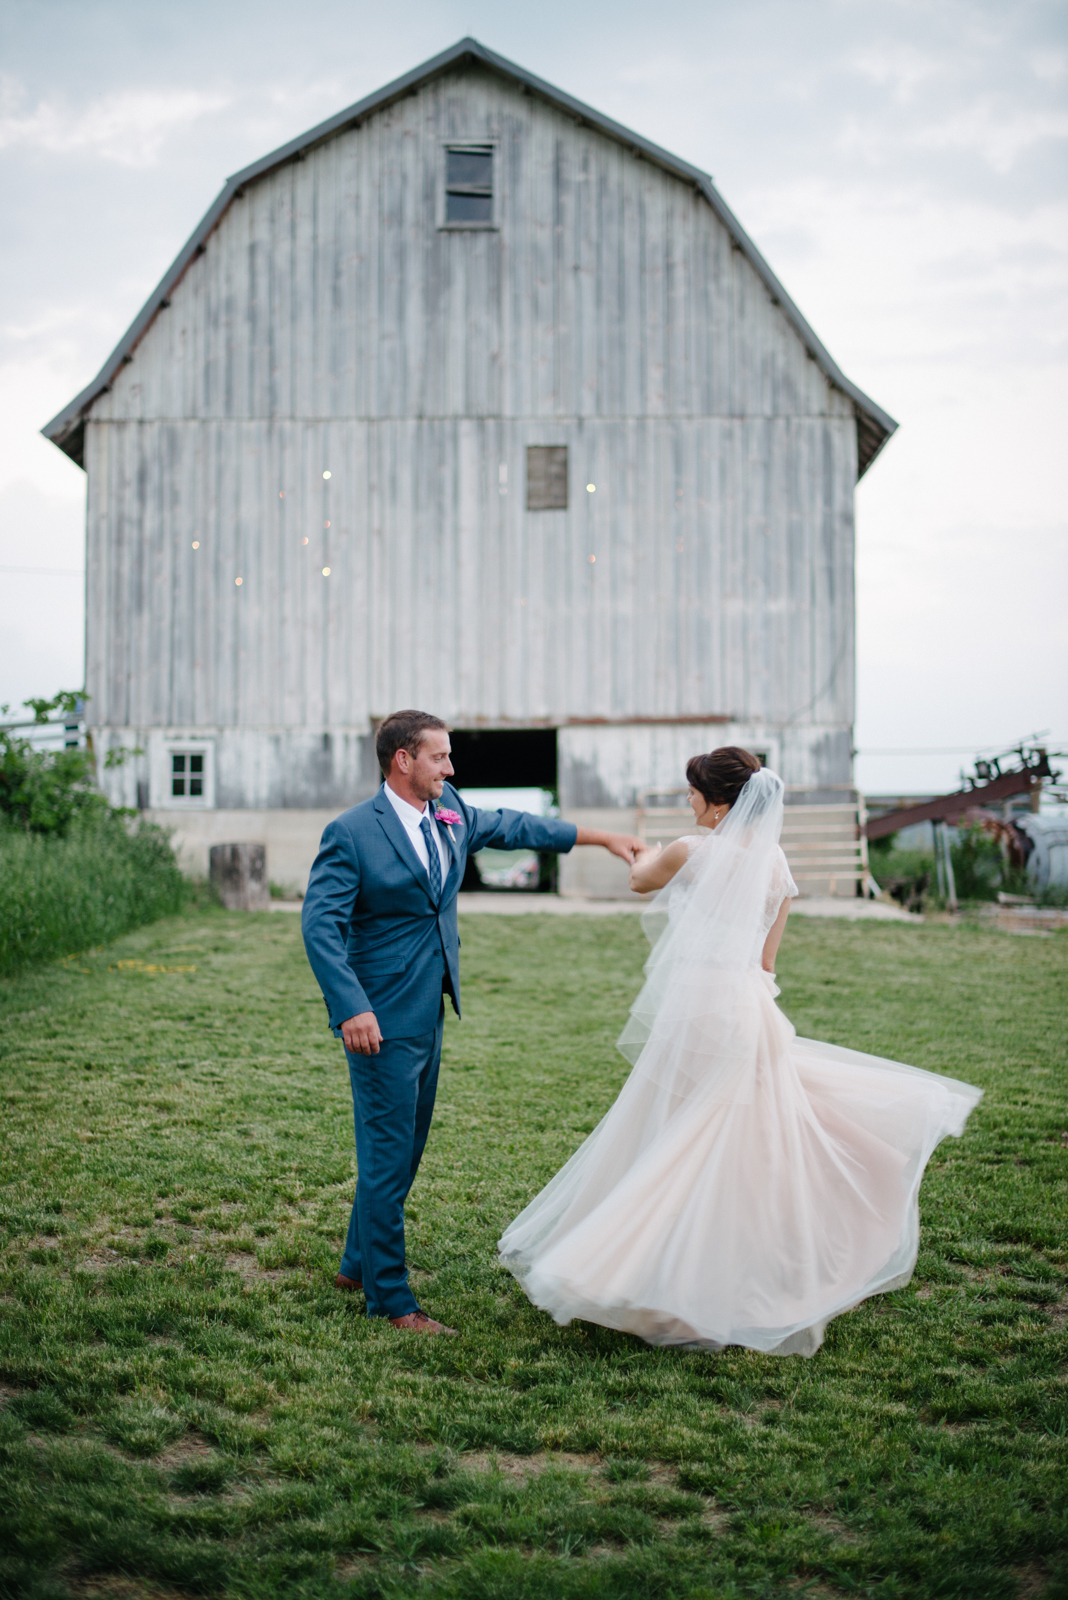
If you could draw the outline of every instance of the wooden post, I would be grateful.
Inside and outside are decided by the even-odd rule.
[[[951,846],[947,830],[943,823],[942,833],[947,891],[947,907],[952,914],[958,910],[958,905],[951,856]]]
[[[261,843],[234,843],[214,845],[210,851],[210,880],[217,890],[225,908],[231,910],[268,910],[270,902],[265,845]]]
[[[857,830],[859,843],[861,876],[858,885],[858,893],[862,898],[875,897],[872,887],[866,830],[867,818],[865,799],[858,791]]]

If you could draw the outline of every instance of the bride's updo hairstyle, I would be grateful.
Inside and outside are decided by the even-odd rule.
[[[689,785],[701,794],[709,804],[733,807],[739,795],[751,776],[762,769],[758,758],[741,747],[727,746],[690,759],[686,767],[686,775]]]

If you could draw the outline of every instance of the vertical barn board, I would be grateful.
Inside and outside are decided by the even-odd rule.
[[[244,204],[248,205],[247,234],[243,242],[243,270],[241,274],[244,309],[237,331],[237,338],[243,372],[244,403],[238,415],[270,415],[272,386],[269,324],[270,314],[270,255],[272,247],[270,220],[276,184],[273,180],[270,185],[253,185],[247,190]]]
[[[89,721],[101,726],[120,722],[107,669],[108,623],[110,615],[109,592],[112,567],[111,548],[114,495],[110,467],[110,430],[104,423],[90,422],[85,433],[85,458],[87,480],[86,523],[86,665],[85,684],[89,699]]]
[[[442,688],[451,687],[455,713],[468,723],[479,718],[482,665],[479,645],[480,603],[482,580],[478,555],[478,487],[479,471],[477,430],[473,421],[462,421],[451,429],[454,441],[453,514],[457,531],[458,555],[457,565],[458,619],[462,631],[457,641],[457,665],[445,667]]]
[[[366,556],[367,542],[367,429],[362,423],[346,422],[339,427],[344,441],[342,458],[346,468],[341,527],[344,557],[344,581],[340,591],[343,607],[343,648],[338,672],[346,695],[345,709],[331,703],[330,721],[356,727],[365,725],[370,712],[368,651],[372,637],[371,598],[369,591]]]
[[[328,210],[320,215],[318,180],[324,166],[324,150],[320,149],[310,153],[306,160],[293,164],[293,201],[290,240],[292,259],[290,325],[293,343],[287,405],[288,414],[299,417],[322,417],[328,408],[323,406],[319,378],[315,333],[318,317],[317,294],[317,268],[319,249],[328,243],[320,230],[331,236],[337,220]]]
[[[187,572],[182,536],[185,522],[186,452],[190,424],[170,422],[164,425],[161,444],[160,514],[165,595],[156,606],[160,641],[166,653],[166,667],[161,679],[157,713],[152,719],[155,725],[183,722],[180,709],[186,677],[185,662],[185,580]]]

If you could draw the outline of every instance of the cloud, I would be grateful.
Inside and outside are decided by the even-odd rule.
[[[962,358],[972,373],[1005,363],[1013,369],[1041,366],[1062,353],[1068,256],[1068,205],[1059,199],[1020,210],[979,197],[953,195],[918,179],[889,178],[882,183],[838,182],[822,176],[753,185],[746,195],[742,216],[789,290],[848,371],[853,359],[912,368],[919,379],[931,361]]]
[[[43,492],[26,478],[0,487],[0,699],[17,710],[27,696],[54,693],[57,688],[80,685],[84,677],[84,580],[72,574],[84,563],[84,479],[81,496],[75,500]]]
[[[17,81],[7,78],[0,85],[0,149],[23,146],[53,154],[86,154],[127,167],[143,168],[155,165],[166,137],[231,104],[229,96],[189,89],[129,90],[102,96],[79,109],[57,100],[42,99],[34,109],[21,109],[26,95]]]
[[[919,130],[911,136],[910,142],[916,146],[933,150],[956,149],[976,154],[998,173],[1008,172],[1022,154],[1047,141],[1068,139],[1068,112],[1003,108],[988,98],[953,113],[941,122]]]
[[[26,349],[0,360],[0,512],[8,486],[20,480],[28,480],[38,492],[81,506],[84,500],[85,480],[82,471],[37,431],[70,400],[86,382],[84,355],[78,341],[69,335],[56,335],[45,343],[42,350]]]
[[[1030,59],[1032,70],[1039,80],[1056,83],[1068,73],[1068,52],[1061,50],[1046,50],[1033,53]]]
[[[938,57],[909,46],[872,46],[854,54],[848,63],[850,68],[881,87],[889,87],[899,104],[908,104],[918,86],[942,70]]]

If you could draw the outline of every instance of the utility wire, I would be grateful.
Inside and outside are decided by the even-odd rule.
[[[84,569],[62,569],[14,566],[0,566],[0,572],[21,574],[40,575],[85,576]]]

